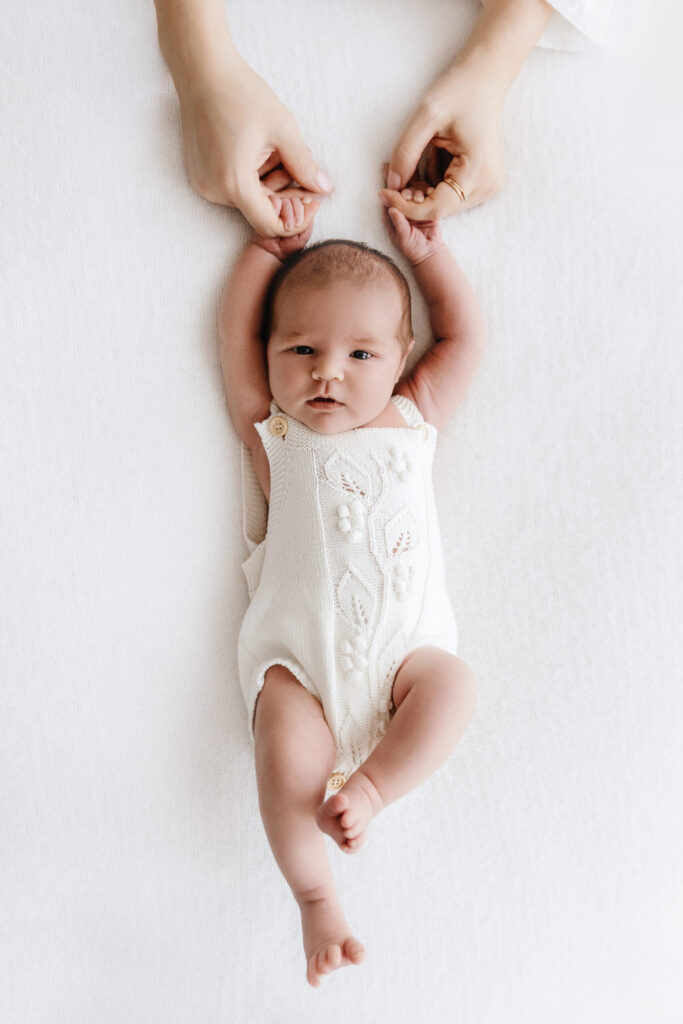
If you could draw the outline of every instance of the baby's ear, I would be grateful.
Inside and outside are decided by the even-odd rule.
[[[416,339],[412,338],[409,343],[405,350],[397,375],[396,381],[397,383],[405,369],[408,357],[415,345],[415,340]]]
[[[408,358],[414,347],[416,343],[415,339],[411,337],[411,339],[406,348],[405,347],[404,357],[402,361],[402,372],[404,368]]]

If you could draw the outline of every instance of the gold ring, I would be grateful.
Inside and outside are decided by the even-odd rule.
[[[443,180],[454,190],[462,202],[467,202],[468,196],[466,192],[462,188],[454,179],[446,175]]]

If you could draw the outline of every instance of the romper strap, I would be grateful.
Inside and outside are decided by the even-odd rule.
[[[394,394],[391,399],[410,427],[415,427],[419,426],[425,422],[423,417],[416,405],[409,399],[402,395]]]
[[[247,445],[241,442],[242,510],[243,533],[250,554],[265,537],[268,513],[268,506],[260,484],[256,476],[251,452]]]

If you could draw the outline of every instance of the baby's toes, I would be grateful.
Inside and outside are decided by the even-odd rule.
[[[341,964],[342,955],[340,946],[337,944],[331,944],[319,952],[317,960],[318,969],[322,973],[326,974],[338,968]]]
[[[348,795],[342,793],[338,793],[328,799],[325,806],[331,816],[335,817],[340,815],[347,810],[349,803]]]
[[[352,963],[357,964],[361,962],[365,956],[365,949],[361,942],[354,938],[347,938],[343,945],[343,953]]]
[[[345,838],[341,847],[344,852],[353,853],[360,849],[364,842],[365,838],[365,833],[361,833],[357,836],[349,839]]]
[[[347,809],[340,817],[340,824],[345,831],[354,827],[358,822],[358,816],[351,809]]]

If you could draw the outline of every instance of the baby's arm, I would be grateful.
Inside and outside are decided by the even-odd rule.
[[[260,446],[260,438],[253,425],[269,416],[271,399],[265,348],[261,335],[264,300],[271,281],[285,256],[303,247],[311,236],[312,218],[306,230],[290,238],[265,238],[256,234],[242,254],[224,289],[219,312],[219,334],[221,346],[221,362],[228,407],[232,423],[239,437],[253,450]]]
[[[389,231],[393,242],[411,263],[416,281],[427,304],[434,343],[416,365],[411,374],[397,386],[396,393],[405,395],[416,404],[426,421],[441,429],[451,417],[465,393],[481,359],[484,337],[483,321],[476,296],[452,254],[441,238],[438,222],[410,222],[396,208],[388,211]]]

